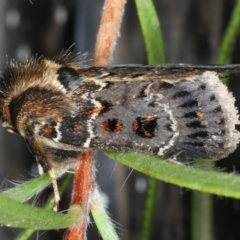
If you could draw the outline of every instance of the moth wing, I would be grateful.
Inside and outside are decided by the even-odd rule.
[[[160,80],[172,83],[177,82],[183,79],[190,80],[197,76],[202,74],[207,71],[212,71],[217,73],[221,76],[236,74],[240,74],[240,64],[222,65],[205,65],[183,64],[172,64],[154,65],[150,66],[146,65],[134,65],[121,65],[110,67],[88,67],[80,69],[79,72],[83,79],[88,80],[97,79],[95,80],[112,81],[122,81],[124,82],[135,81],[156,80]]]

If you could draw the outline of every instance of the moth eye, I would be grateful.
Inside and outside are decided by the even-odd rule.
[[[58,79],[60,82],[65,88],[68,92],[72,91],[75,88],[81,83],[78,72],[74,69],[69,67],[62,67],[58,69],[57,74],[59,75],[58,78]]]

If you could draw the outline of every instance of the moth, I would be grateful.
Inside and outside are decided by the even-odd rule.
[[[30,150],[45,172],[49,173],[52,178],[56,195],[57,190],[55,170],[63,169],[75,162],[81,153],[91,148],[126,152],[132,151],[158,155],[163,158],[184,162],[195,159],[220,159],[226,157],[236,149],[240,136],[234,125],[239,124],[238,112],[234,105],[235,99],[218,78],[223,73],[231,74],[240,72],[240,65],[210,66],[200,66],[185,64],[172,64],[151,66],[131,65],[108,67],[89,67],[81,64],[81,56],[68,51],[64,51],[52,59],[42,57],[38,58],[33,58],[20,65],[13,61],[5,67],[0,80],[0,110],[3,127],[24,137]],[[59,200],[59,196],[55,196],[56,204]]]

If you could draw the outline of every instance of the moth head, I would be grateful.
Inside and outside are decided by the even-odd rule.
[[[32,130],[35,124],[41,123],[47,120],[65,116],[74,115],[76,111],[76,107],[71,99],[71,93],[80,83],[78,71],[79,65],[72,60],[71,60],[69,56],[65,56],[60,55],[52,60],[44,58],[34,58],[22,64],[18,64],[12,61],[7,65],[0,80],[0,114],[2,119],[2,123],[8,130],[19,133],[23,136],[27,137],[32,134]]]

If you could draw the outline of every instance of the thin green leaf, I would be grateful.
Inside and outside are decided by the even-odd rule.
[[[232,58],[236,40],[240,32],[240,0],[237,0],[234,8],[229,22],[223,37],[219,52],[219,53],[217,61],[218,64],[224,64],[231,63]],[[228,78],[226,77],[227,78],[223,78],[222,81],[224,84],[228,85]]]
[[[191,218],[192,236],[191,240],[211,240],[213,235],[213,231],[212,226],[213,228],[212,215],[212,209],[213,199],[212,195],[200,192],[195,192],[192,196],[192,210],[191,214],[192,214]]]
[[[28,240],[32,235],[32,234],[36,231],[31,229],[27,229],[23,231],[16,239],[17,240]]]
[[[191,228],[192,240],[211,240],[213,235],[213,220],[212,222],[213,214],[213,210],[212,206],[213,200],[213,196],[214,195],[196,191],[192,193],[191,206],[192,204],[191,213]],[[215,164],[215,162],[211,161],[195,161],[195,165],[201,164],[201,169],[213,169]]]
[[[115,230],[111,220],[108,215],[102,203],[101,203],[99,194],[96,189],[96,191],[92,200],[90,208],[94,221],[95,222],[103,240],[119,240],[119,238]]]
[[[165,61],[164,47],[162,35],[160,25],[160,23],[158,19],[157,13],[154,7],[152,0],[135,0],[135,1],[140,22],[146,49],[147,52],[148,64],[164,63]]]
[[[105,151],[106,155],[111,158],[123,164],[150,176],[163,181],[174,184],[194,190],[197,190],[218,195],[240,199],[240,176],[238,175],[229,174],[220,172],[210,171],[200,169],[174,163],[167,161],[162,160],[156,156],[147,156],[143,154],[137,153],[116,153],[108,151]]]
[[[32,207],[26,204],[20,203],[0,194],[0,223],[9,227],[14,227],[26,229],[44,230],[57,229],[61,229],[66,228],[74,224],[78,218],[77,214],[71,215],[58,213],[40,208]],[[76,207],[74,208],[75,213],[81,211]]]
[[[141,238],[139,239],[144,240],[151,239],[152,231],[152,223],[153,217],[155,213],[155,206],[157,191],[158,188],[157,188],[159,181],[158,181],[154,178],[150,177],[148,180],[148,184],[146,198],[144,209],[144,213],[141,231]]]
[[[240,0],[237,0],[230,20],[224,35],[223,38],[221,45],[217,62],[220,64],[223,64],[230,63],[232,58],[233,53],[237,36],[240,32]]]
[[[60,197],[68,185],[72,178],[72,174],[70,174],[68,173],[66,177],[59,187],[59,191],[60,195]],[[35,230],[31,229],[27,229],[21,233],[17,238],[16,240],[26,240],[33,234]],[[48,198],[50,199],[45,203],[44,209],[52,210],[54,205],[54,202],[52,198]]]
[[[1,195],[3,195],[19,202],[25,202],[31,198],[35,195],[39,193],[44,189],[51,183],[51,179],[49,175],[47,174],[44,175],[39,177],[38,177],[19,185],[15,186],[15,187],[1,193]]]

